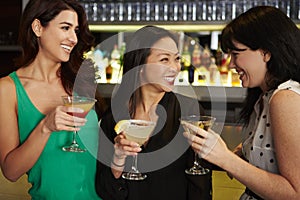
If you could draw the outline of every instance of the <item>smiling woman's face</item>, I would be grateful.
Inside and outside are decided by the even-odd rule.
[[[150,83],[154,85],[158,89],[165,91],[171,91],[174,85],[174,81],[180,70],[180,56],[175,42],[169,37],[165,37],[156,42],[151,48],[151,52],[147,59],[146,64],[141,73],[141,79],[143,83]]]
[[[266,90],[265,77],[265,76],[267,72],[267,62],[268,62],[270,58],[269,54],[260,49],[256,50],[252,50],[248,47],[242,44],[243,43],[234,42],[234,43],[237,48],[241,50],[242,51],[238,51],[234,50],[230,52],[231,58],[229,66],[231,68],[237,69],[236,70],[240,76],[240,80],[242,81],[242,86],[248,88],[259,87],[263,90]]]

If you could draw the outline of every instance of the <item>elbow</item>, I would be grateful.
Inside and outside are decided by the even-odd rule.
[[[15,182],[19,180],[20,176],[17,176],[13,173],[8,172],[2,169],[2,173],[5,178],[9,181],[11,182]]]
[[[15,182],[18,181],[19,177],[10,176],[3,173],[4,177],[11,182]]]

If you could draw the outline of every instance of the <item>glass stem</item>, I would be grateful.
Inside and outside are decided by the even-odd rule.
[[[77,131],[73,131],[73,135],[72,144],[78,145],[76,139]]]
[[[200,164],[199,165],[199,160],[197,159],[199,159],[197,154],[195,151],[194,156],[194,166],[192,167],[197,168],[198,168]]]
[[[131,171],[135,173],[138,173],[137,166],[137,155],[133,155],[133,160],[132,167]]]

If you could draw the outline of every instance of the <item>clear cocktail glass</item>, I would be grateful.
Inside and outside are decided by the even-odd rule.
[[[196,135],[196,133],[192,130],[189,129],[185,124],[185,123],[189,123],[199,127],[207,131],[213,124],[215,122],[216,118],[209,116],[191,115],[189,116],[185,116],[180,119],[183,126],[184,130],[190,134]],[[199,158],[196,152],[195,153],[194,158],[194,162],[192,167],[188,169],[185,170],[185,173],[191,175],[203,175],[208,173],[209,171],[209,169],[207,169],[201,166],[199,162]]]
[[[141,120],[131,119],[130,121],[129,119],[129,124],[123,131],[125,135],[127,140],[133,141],[137,143],[141,146],[148,140],[155,127],[156,123],[151,121]],[[129,180],[143,180],[148,176],[145,174],[143,174],[139,172],[137,165],[137,155],[133,155],[133,161],[132,166],[130,171],[122,174],[122,178]]]
[[[80,108],[84,110],[85,111],[81,113],[75,112],[66,112],[70,115],[82,118],[86,117],[86,116],[91,109],[94,105],[97,100],[96,99],[82,96],[62,96],[62,98],[64,106]],[[81,147],[80,147],[76,140],[77,135],[77,131],[74,131],[73,133],[73,137],[72,142],[70,145],[62,147],[63,152],[64,151],[71,152],[84,152],[87,150]]]

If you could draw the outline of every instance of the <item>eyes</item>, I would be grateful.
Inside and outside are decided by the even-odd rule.
[[[61,27],[62,30],[67,32],[67,31],[71,30],[71,26],[70,25],[66,25]],[[78,35],[80,31],[78,27],[77,26],[74,30],[75,34]]]
[[[166,56],[162,57],[159,61],[163,63],[168,63],[172,58],[173,60],[172,56]],[[180,63],[181,57],[180,56],[176,56],[175,58],[175,62],[176,62]]]

